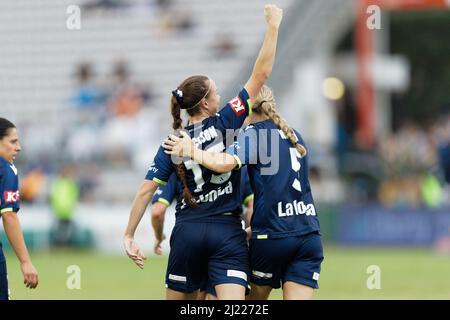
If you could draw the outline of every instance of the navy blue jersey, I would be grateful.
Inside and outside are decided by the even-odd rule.
[[[166,206],[170,206],[173,200],[178,198],[182,193],[182,186],[175,173],[170,176],[168,183],[162,186],[159,186],[152,198],[152,205],[156,202],[160,202],[166,205]],[[249,178],[248,179],[247,167],[243,167],[240,171],[241,171],[241,177],[240,188],[241,192],[240,195],[241,203],[246,206],[253,198],[253,192],[251,188]]]
[[[254,195],[251,187],[249,178],[248,176],[247,167],[243,167],[240,171],[241,171],[241,188],[240,186],[241,194],[241,203],[246,206],[250,200],[252,200]]]
[[[207,169],[190,159],[185,159],[184,163],[186,167],[186,174],[188,187],[198,203],[198,208],[190,208],[181,197],[177,203],[176,210],[176,221],[195,220],[220,215],[224,213],[232,213],[238,215],[241,206],[240,193],[240,171],[235,171],[223,174],[219,174]],[[246,90],[242,89],[238,96],[233,99],[215,115],[195,124],[185,127],[196,146],[201,149],[216,152],[224,152],[227,146],[233,143],[235,136],[235,131],[241,127],[245,119],[251,113],[251,108],[249,96]],[[173,162],[171,156],[166,154],[161,146],[145,178],[165,185],[176,168],[176,156]]]
[[[18,173],[16,167],[12,164],[6,160],[0,157],[0,213],[9,212],[18,212],[20,208],[20,202],[19,204],[20,197],[19,190]]]
[[[174,172],[170,177],[168,182],[166,185],[160,186],[159,186],[157,190],[154,194],[152,198],[152,204],[156,202],[160,202],[166,205],[166,206],[170,206],[170,205],[175,198],[178,198],[181,193],[182,193],[181,184],[177,178],[176,174]]]
[[[252,232],[252,238],[278,238],[305,234],[315,231],[319,231],[319,224],[308,178],[308,168],[307,157],[301,157],[295,148],[270,119],[249,126],[243,131],[238,140],[230,150],[240,160],[243,165],[247,165],[251,186],[255,194],[254,199],[254,211],[251,222]],[[304,142],[300,134],[295,131],[299,143],[304,146]]]

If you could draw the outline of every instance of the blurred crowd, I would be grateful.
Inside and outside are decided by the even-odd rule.
[[[430,122],[424,123],[418,123],[411,120],[404,120],[396,131],[384,137],[379,137],[376,147],[372,150],[359,150],[355,146],[351,151],[340,148],[339,161],[339,170],[348,190],[346,200],[358,203],[380,203],[387,207],[405,207],[415,208],[426,207],[431,208],[450,205],[450,115],[447,113]]]
[[[381,141],[378,152],[382,162],[384,178],[380,185],[378,195],[381,202],[389,206],[409,206],[418,207],[423,205],[427,207],[437,207],[449,202],[450,166],[450,115],[446,115],[423,127],[411,121],[406,121],[395,134],[389,136]]]

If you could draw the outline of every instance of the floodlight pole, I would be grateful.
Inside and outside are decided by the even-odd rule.
[[[367,8],[372,5],[376,5],[383,10],[432,10],[430,9],[441,10],[448,9],[450,5],[450,0],[357,0],[356,8],[357,12],[356,19],[355,42],[355,46],[357,58],[357,78],[358,76],[356,97],[358,126],[357,133],[358,145],[364,149],[369,149],[374,146],[375,141],[374,108],[374,102],[375,94],[373,74],[372,70],[373,66],[374,44],[374,33],[377,30],[370,30],[367,25],[367,21],[368,17]]]

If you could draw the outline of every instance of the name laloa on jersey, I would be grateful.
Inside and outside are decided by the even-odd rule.
[[[281,217],[291,216],[295,214],[296,215],[301,215],[306,214],[306,216],[316,216],[316,211],[314,205],[312,204],[305,205],[303,201],[296,202],[298,201],[296,200],[292,201],[294,202],[283,204],[282,202],[278,202],[277,206],[278,208],[278,216]]]

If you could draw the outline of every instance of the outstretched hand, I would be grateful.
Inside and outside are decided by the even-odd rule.
[[[180,131],[181,137],[178,137],[172,134],[163,142],[163,148],[165,149],[165,153],[168,154],[177,156],[182,157],[191,157],[195,148],[195,146],[192,140],[189,135],[185,131]]]
[[[264,13],[266,21],[269,25],[273,26],[278,28],[280,25],[282,20],[283,14],[283,10],[278,7],[278,6],[271,4],[266,4],[264,8]]]
[[[129,258],[133,260],[138,267],[142,269],[144,268],[144,260],[146,260],[147,259],[142,251],[134,240],[134,239],[129,237],[125,237],[123,242],[125,250]]]

